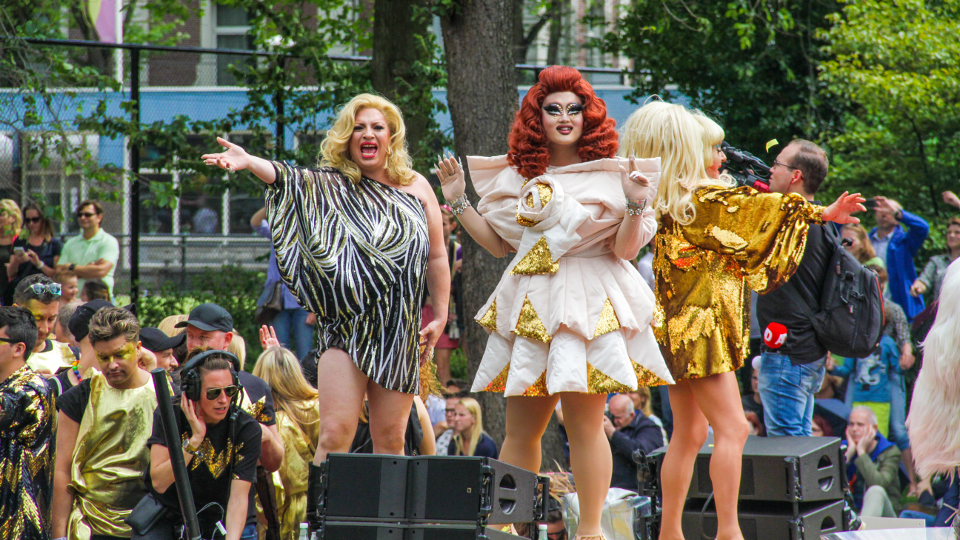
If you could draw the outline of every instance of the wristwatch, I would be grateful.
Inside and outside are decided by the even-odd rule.
[[[197,450],[198,452],[199,447],[195,448],[190,445],[190,440],[189,438],[185,440],[184,441],[182,446],[183,450],[192,455],[197,455]]]
[[[75,263],[71,263],[68,268],[68,270],[73,271],[75,270],[77,265]]]

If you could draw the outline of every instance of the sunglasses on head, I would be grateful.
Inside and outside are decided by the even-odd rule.
[[[80,217],[89,218],[93,217],[97,215],[96,213],[84,212],[77,212],[77,216]]]
[[[236,397],[239,391],[239,387],[234,385],[224,387],[216,388],[210,388],[206,390],[206,398],[209,400],[213,400],[217,399],[220,395],[222,390],[230,399]]]
[[[33,293],[39,296],[47,292],[57,297],[61,296],[62,290],[61,285],[58,283],[40,284],[42,283],[34,283],[28,287]]]

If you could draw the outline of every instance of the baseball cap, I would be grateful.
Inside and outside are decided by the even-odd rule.
[[[85,338],[89,331],[89,324],[94,314],[103,308],[114,307],[111,303],[105,300],[96,299],[78,307],[69,321],[68,328],[78,342]]]
[[[196,306],[190,313],[187,321],[183,321],[175,325],[176,328],[182,328],[189,325],[203,331],[215,331],[232,332],[233,328],[233,320],[231,314],[221,306],[213,303],[206,303]]]
[[[181,333],[173,337],[168,336],[158,328],[152,327],[145,327],[140,329],[139,337],[143,347],[152,352],[159,352],[175,348],[184,343],[186,338],[186,333]]]

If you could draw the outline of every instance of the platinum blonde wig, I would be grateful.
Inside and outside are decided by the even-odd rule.
[[[703,128],[693,115],[682,106],[653,100],[636,111],[626,121],[621,131],[619,155],[626,157],[633,155],[639,158],[661,158],[661,179],[653,205],[658,217],[668,213],[678,224],[687,225],[695,219],[695,209],[692,197],[694,190],[704,186],[733,187],[728,181],[709,179],[704,166],[704,155]]]
[[[925,478],[935,473],[953,474],[956,467],[960,466],[960,430],[956,429],[957,421],[960,416],[960,260],[955,260],[948,268],[941,290],[936,318],[923,343],[923,362],[914,391],[907,423],[918,473]]]
[[[321,146],[320,166],[336,168],[353,181],[360,182],[361,172],[358,165],[351,158],[349,145],[357,114],[364,109],[376,109],[384,115],[390,132],[390,141],[386,165],[388,178],[402,185],[411,185],[416,177],[412,167],[412,162],[407,150],[405,135],[405,127],[401,112],[397,106],[383,97],[371,94],[360,94],[353,98],[340,110],[332,128],[328,132]]]

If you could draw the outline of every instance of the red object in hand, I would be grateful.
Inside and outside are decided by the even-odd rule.
[[[787,329],[784,325],[775,322],[771,322],[764,331],[763,335],[763,339],[766,346],[772,349],[776,349],[782,346],[785,342],[787,338]]]

